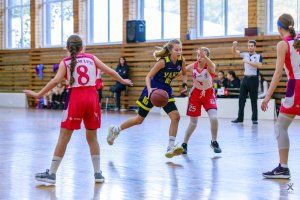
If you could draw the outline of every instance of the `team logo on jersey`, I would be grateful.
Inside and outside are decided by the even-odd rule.
[[[216,103],[215,99],[210,99],[210,104],[216,104]]]
[[[177,70],[181,70],[181,66],[179,64],[177,67]]]

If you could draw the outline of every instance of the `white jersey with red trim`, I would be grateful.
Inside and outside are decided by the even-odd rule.
[[[294,38],[290,37],[292,36],[288,36],[283,39],[288,45],[288,51],[285,58],[285,70],[288,77],[288,79],[300,79],[300,51],[299,51],[293,47],[294,42]],[[300,35],[298,35],[297,38],[300,37]]]
[[[98,73],[96,65],[94,60],[94,56],[90,54],[82,53],[78,55],[77,54],[76,60],[77,58],[77,63],[74,70],[73,75],[73,76],[75,80],[71,87],[96,86],[95,85]],[[64,62],[65,66],[67,69],[67,73],[65,78],[69,81],[71,77],[70,68],[71,61],[71,57],[66,57],[68,58],[64,58]]]
[[[214,75],[214,73],[210,73],[207,68],[207,64],[205,65],[203,69],[199,70],[198,67],[199,62],[195,62],[194,64],[193,73],[193,87],[198,89],[201,90],[205,90],[209,89],[213,87]]]

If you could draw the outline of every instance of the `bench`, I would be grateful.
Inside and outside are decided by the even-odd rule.
[[[27,102],[27,98],[25,94],[23,93],[0,93],[0,107],[4,107],[19,108],[27,108],[28,106]]]

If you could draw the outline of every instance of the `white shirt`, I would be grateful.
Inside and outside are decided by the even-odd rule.
[[[241,51],[240,56],[244,59],[248,61],[253,62],[259,63],[258,62],[262,63],[262,57],[261,55],[256,53],[251,55],[250,56],[249,52],[242,52]],[[250,76],[255,75],[253,76],[258,76],[258,69],[255,67],[254,67],[247,63],[244,63],[244,75],[246,76]]]

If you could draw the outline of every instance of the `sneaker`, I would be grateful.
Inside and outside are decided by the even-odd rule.
[[[215,153],[221,153],[222,151],[219,146],[218,142],[216,141],[212,142],[212,140],[210,145],[212,149],[213,149]]]
[[[187,144],[186,143],[182,143],[182,145],[181,145],[183,149],[182,155],[183,154],[187,154]]]
[[[107,138],[107,142],[109,145],[113,145],[115,139],[116,139],[120,132],[117,127],[113,126],[111,126],[110,128],[109,126]]]
[[[238,119],[237,117],[237,119],[230,121],[233,123],[243,123],[243,121]]]
[[[52,174],[49,173],[49,169],[46,169],[46,172],[41,173],[37,173],[35,176],[35,179],[42,182],[46,182],[48,183],[55,184],[56,182],[56,174],[52,173]]]
[[[95,173],[94,175],[96,184],[97,183],[102,183],[106,180],[105,179],[102,175],[102,171],[98,172],[100,173]]]
[[[281,167],[280,163],[277,167],[271,171],[270,171],[263,173],[262,172],[262,176],[264,176],[266,178],[283,179],[289,179],[290,177],[290,175],[289,168],[285,168]]]
[[[173,156],[177,156],[182,154],[184,150],[183,147],[175,145],[176,146],[170,147],[169,146],[165,155],[167,158],[172,158]]]
[[[251,122],[254,124],[258,124],[258,121],[254,120]]]

